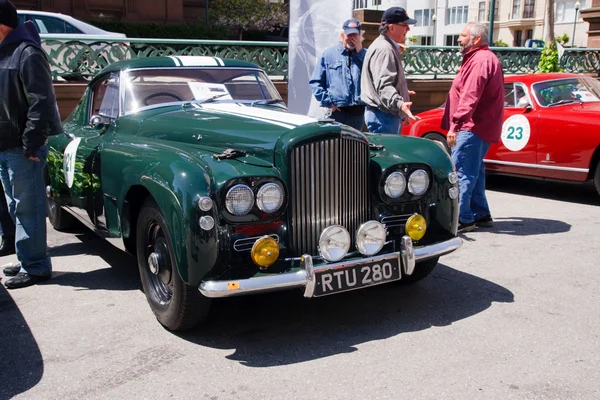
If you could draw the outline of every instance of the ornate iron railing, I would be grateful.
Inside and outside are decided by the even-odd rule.
[[[243,60],[255,63],[266,71],[268,75],[288,78],[288,51],[287,42],[208,41],[202,40],[144,39],[112,39],[90,36],[69,37],[49,36],[42,35],[42,45],[48,56],[54,79],[74,80],[79,79],[88,79],[110,63],[122,60],[141,57],[181,55],[202,55]],[[452,76],[456,74],[462,59],[457,47],[412,46],[403,53],[405,70],[408,75],[425,75],[435,77]],[[491,48],[500,58],[506,74],[528,73],[537,71],[541,50],[528,48],[499,48]],[[600,49],[566,49],[560,60],[561,67],[565,72],[592,73],[600,75]]]
[[[196,40],[150,39],[108,39],[104,37],[87,36],[67,37],[41,35],[43,48],[47,53],[54,80],[61,78],[66,80],[89,79],[106,66],[117,61],[141,57],[168,56],[177,55],[212,56],[242,60],[251,62],[263,68],[268,75],[287,77],[288,59],[288,53],[287,42],[216,41]]]

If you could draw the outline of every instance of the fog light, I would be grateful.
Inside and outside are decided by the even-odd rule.
[[[211,230],[214,226],[214,219],[210,216],[202,216],[199,220],[199,225],[202,229],[207,231]]]
[[[458,182],[458,174],[455,172],[450,172],[448,175],[448,179],[450,183],[454,185],[455,184]]]
[[[426,232],[427,226],[426,221],[424,217],[418,214],[413,214],[407,221],[405,227],[406,234],[413,240],[416,241],[422,239]]]
[[[212,199],[209,197],[201,197],[198,202],[198,206],[200,210],[205,212],[210,210],[212,208],[213,204]]]
[[[319,254],[326,260],[332,262],[338,261],[345,257],[349,249],[351,241],[350,235],[346,229],[340,225],[332,225],[325,229],[320,236],[319,243]]]
[[[386,229],[384,225],[377,221],[368,221],[360,226],[356,234],[356,246],[360,253],[367,256],[376,255],[383,247],[386,240]]]
[[[455,199],[458,197],[459,193],[459,189],[456,187],[451,187],[448,192],[449,196],[451,199]]]
[[[276,240],[271,237],[266,236],[257,240],[254,244],[251,251],[251,257],[253,262],[260,267],[264,268],[270,266],[275,263],[279,256],[279,246]]]

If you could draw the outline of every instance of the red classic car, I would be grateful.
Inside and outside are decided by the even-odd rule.
[[[504,120],[501,142],[492,145],[485,158],[487,172],[552,179],[584,182],[593,179],[597,190],[600,195],[600,82],[594,78],[574,74],[555,73],[551,74],[533,74],[509,76],[505,77]],[[443,107],[417,114],[421,119],[413,122],[402,127],[402,135],[421,137],[431,139],[448,149],[445,136],[447,131],[440,129]]]

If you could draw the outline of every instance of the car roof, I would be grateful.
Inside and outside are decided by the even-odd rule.
[[[170,56],[166,57],[145,57],[127,60],[119,61],[111,64],[101,71],[92,82],[107,74],[127,69],[154,68],[169,68],[178,67],[182,68],[191,67],[226,67],[260,69],[256,64],[244,61],[229,59],[222,59],[217,57],[203,56]]]
[[[569,73],[533,73],[527,74],[505,76],[505,82],[521,82],[526,84],[531,85],[538,82],[549,80],[561,79],[568,78],[579,78],[583,77],[582,75]]]
[[[69,23],[75,27],[82,31],[86,34],[94,35],[123,36],[123,34],[107,31],[87,23],[74,18],[74,17],[65,14],[49,12],[28,10],[18,10],[18,14],[25,14],[58,18]]]

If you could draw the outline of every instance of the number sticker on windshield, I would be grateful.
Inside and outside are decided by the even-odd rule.
[[[504,146],[511,151],[521,151],[527,144],[530,137],[530,125],[528,120],[525,116],[518,114],[520,115],[514,115],[505,120],[503,125],[501,139]]]
[[[64,152],[63,167],[64,172],[65,182],[70,189],[73,184],[74,176],[75,162],[78,146],[82,138],[76,138],[67,145]]]

